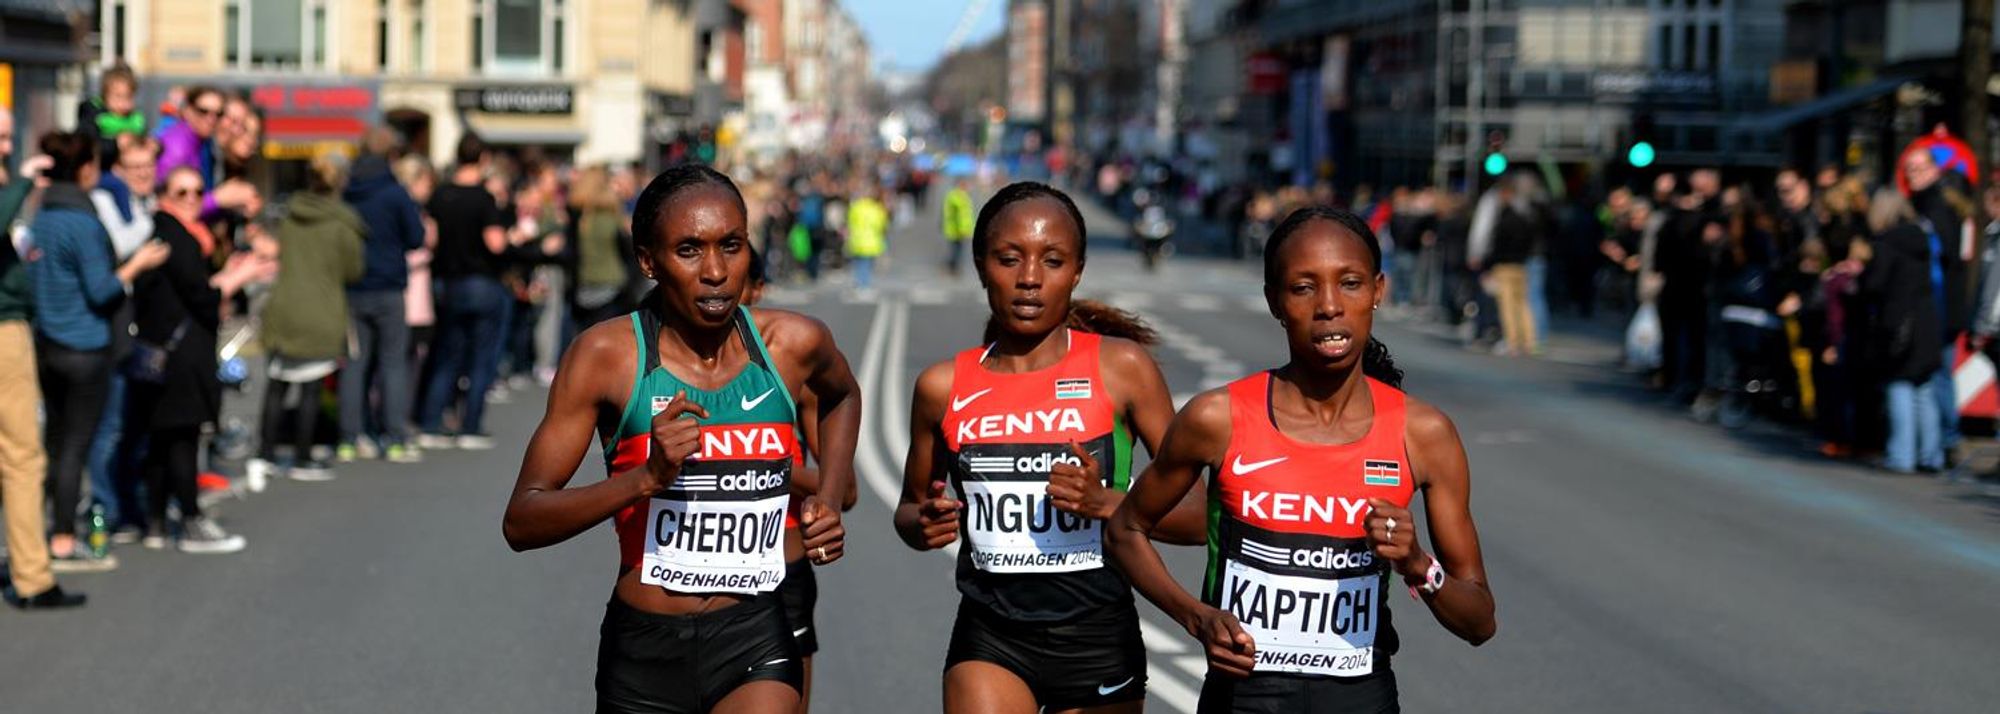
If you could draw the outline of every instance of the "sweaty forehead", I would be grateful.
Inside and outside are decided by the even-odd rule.
[[[1345,227],[1331,221],[1317,220],[1300,227],[1298,232],[1283,244],[1276,257],[1288,274],[1356,270],[1373,271],[1373,260],[1363,240]]]
[[[746,219],[743,208],[734,194],[719,186],[700,186],[685,190],[666,201],[661,207],[660,229],[662,237],[670,240],[688,237],[717,237],[744,230]]]
[[[996,216],[994,242],[995,246],[1004,245],[1073,248],[1079,241],[1080,237],[1073,219],[1066,210],[1053,200],[1035,197],[1009,205]]]

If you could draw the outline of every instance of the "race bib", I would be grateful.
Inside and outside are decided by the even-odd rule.
[[[1374,647],[1378,625],[1384,615],[1378,588],[1382,580],[1366,547],[1354,549],[1324,548],[1301,550],[1243,539],[1238,556],[1225,559],[1220,595],[1221,608],[1233,614],[1255,641],[1257,656],[1256,671],[1348,677],[1364,676],[1374,672]],[[1313,570],[1328,574],[1345,571],[1344,576],[1307,575]]]
[[[971,562],[980,570],[993,573],[1048,573],[1087,570],[1102,567],[1101,521],[1056,509],[1046,492],[1047,481],[1008,480],[994,481],[964,480],[961,484],[964,507],[963,515]]]
[[[782,493],[752,500],[694,500],[659,496],[650,501],[640,582],[678,592],[754,594],[776,590],[786,573],[782,544],[787,496]],[[682,481],[694,480],[697,486],[703,477],[683,475]]]

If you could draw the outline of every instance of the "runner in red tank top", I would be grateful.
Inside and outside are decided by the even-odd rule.
[[[1100,304],[1071,301],[1085,262],[1084,220],[1067,196],[1043,184],[1017,183],[1001,189],[980,212],[972,236],[972,258],[992,310],[983,344],[924,370],[914,390],[905,490],[894,523],[907,545],[925,551],[963,540],[956,579],[963,597],[945,661],[945,712],[1107,714],[1140,711],[1146,687],[1145,653],[1130,587],[1103,559],[1102,524],[1124,498],[1134,435],[1154,453],[1172,414],[1171,398],[1159,369],[1145,348],[1153,333],[1131,316]],[[1192,499],[1160,528],[1164,538],[1201,543],[1201,504]],[[945,496],[948,483],[965,500]]]
[[[1469,504],[1469,475],[1464,451],[1453,425],[1438,409],[1400,393],[1401,374],[1370,334],[1376,301],[1388,294],[1379,245],[1364,221],[1345,211],[1312,207],[1296,212],[1275,229],[1265,248],[1265,295],[1289,342],[1290,362],[1194,398],[1175,419],[1162,450],[1105,530],[1107,549],[1135,587],[1206,646],[1210,669],[1199,712],[1393,712],[1399,709],[1395,677],[1389,666],[1398,644],[1387,607],[1388,575],[1399,574],[1445,628],[1475,646],[1491,638],[1497,625]],[[1210,474],[1209,563],[1200,599],[1177,585],[1147,538],[1205,471]],[[1422,491],[1435,559],[1418,544],[1409,500]]]

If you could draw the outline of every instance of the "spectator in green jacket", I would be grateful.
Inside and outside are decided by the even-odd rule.
[[[944,199],[942,232],[949,246],[946,268],[948,273],[955,276],[959,273],[965,243],[973,233],[976,217],[975,209],[963,178],[954,181],[953,187]]]
[[[340,198],[349,176],[349,161],[344,154],[326,153],[312,160],[307,190],[294,195],[288,203],[286,217],[275,233],[279,246],[279,273],[262,316],[262,342],[270,357],[270,379],[263,406],[260,454],[246,466],[246,481],[252,491],[259,491],[275,472],[280,423],[284,423],[288,391],[299,390],[293,411],[293,460],[285,475],[296,481],[328,481],[334,477],[329,465],[312,454],[322,381],[334,372],[346,353],[349,319],[345,286],[360,279],[364,272],[365,222]]]

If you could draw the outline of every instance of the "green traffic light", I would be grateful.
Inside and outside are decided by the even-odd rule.
[[[1492,152],[1485,157],[1484,164],[1484,171],[1490,176],[1498,176],[1502,174],[1507,170],[1509,163],[1507,158],[1502,152]]]
[[[1634,144],[1628,151],[1628,163],[1635,168],[1644,168],[1652,164],[1657,156],[1654,147],[1648,142],[1641,141]]]

